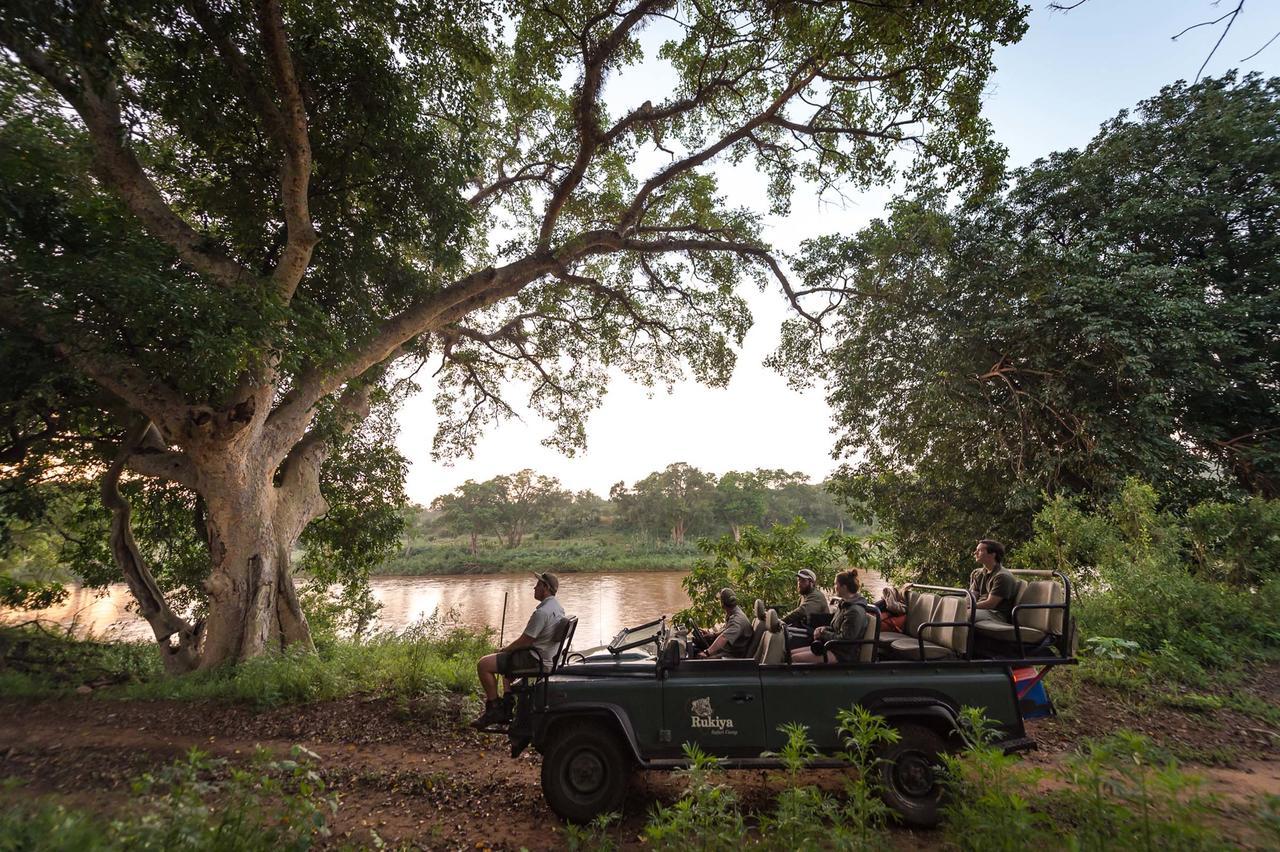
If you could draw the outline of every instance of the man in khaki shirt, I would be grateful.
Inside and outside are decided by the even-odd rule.
[[[796,572],[797,591],[801,599],[797,607],[780,619],[788,626],[807,627],[812,615],[829,615],[831,611],[826,595],[818,588],[816,574],[811,569],[805,568]]]

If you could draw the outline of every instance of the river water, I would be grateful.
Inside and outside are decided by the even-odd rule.
[[[520,633],[537,603],[533,596],[534,577],[527,573],[486,575],[388,576],[371,578],[373,595],[382,605],[376,627],[398,631],[420,620],[453,613],[460,624],[477,628],[490,627],[508,641]],[[562,574],[558,598],[568,614],[579,616],[574,646],[580,649],[605,643],[624,626],[635,626],[687,607],[690,601],[680,582],[687,574],[686,570],[642,572],[590,572]],[[115,584],[102,591],[70,585],[68,599],[58,607],[32,613],[0,613],[0,621],[24,620],[36,617],[110,640],[151,639],[150,627],[129,608],[131,597],[125,584]],[[878,577],[864,575],[865,595],[874,600],[883,584]]]

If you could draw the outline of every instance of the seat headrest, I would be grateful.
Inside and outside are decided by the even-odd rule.
[[[766,622],[768,631],[772,633],[777,633],[782,630],[783,624],[775,609],[770,609],[767,611]]]
[[[754,606],[754,617],[758,620],[765,620],[767,612],[763,599],[756,599]]]

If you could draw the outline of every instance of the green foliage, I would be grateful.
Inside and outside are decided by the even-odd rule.
[[[846,798],[835,826],[834,835],[843,848],[868,852],[882,847],[882,835],[891,811],[879,796],[879,747],[893,744],[901,738],[898,730],[887,723],[883,717],[874,714],[860,704],[837,712],[837,730],[844,747],[841,755],[856,771],[856,776],[847,780],[845,786]]]
[[[716,594],[723,586],[733,588],[744,607],[757,598],[771,605],[779,605],[795,597],[795,573],[802,568],[814,570],[820,587],[832,587],[836,572],[845,565],[862,566],[872,557],[865,541],[830,530],[817,542],[804,537],[806,523],[798,518],[794,523],[775,526],[766,531],[744,526],[738,539],[728,534],[717,540],[700,539],[697,546],[710,558],[699,559],[682,582],[692,601],[691,607],[679,613],[677,617],[703,623],[717,622],[722,612]]]
[[[808,850],[829,848],[830,842],[830,826],[839,816],[839,804],[815,786],[800,784],[801,772],[819,753],[808,736],[806,725],[787,723],[778,728],[788,738],[778,756],[784,765],[785,787],[778,795],[772,813],[762,814],[760,820],[761,845],[766,848]]]
[[[1145,850],[1203,850],[1235,848],[1212,825],[1213,800],[1198,792],[1199,780],[1180,771],[1175,761],[1161,754],[1147,738],[1123,730],[1099,742],[1091,742],[1069,760],[1063,773],[1069,785],[1052,794],[1064,804],[1073,848],[1084,852],[1121,848]]]
[[[567,821],[563,827],[565,844],[569,852],[613,852],[617,848],[614,839],[609,833],[609,827],[620,819],[617,813],[606,813],[598,816],[584,827]]]
[[[1099,512],[1087,512],[1079,502],[1061,496],[1049,501],[1034,521],[1035,536],[1015,552],[1014,566],[1061,569],[1074,579],[1073,609],[1085,634],[1109,639],[1084,640],[1100,656],[1143,654],[1143,662],[1187,681],[1202,667],[1225,667],[1268,652],[1277,645],[1276,625],[1280,623],[1280,565],[1255,560],[1256,547],[1235,549],[1225,546],[1214,549],[1214,570],[1203,570],[1195,554],[1207,551],[1192,542],[1229,539],[1235,532],[1235,514],[1214,503],[1203,513],[1194,505],[1185,516],[1162,511],[1154,488],[1131,479],[1122,487],[1116,499]],[[1210,518],[1221,520],[1225,527],[1210,526]],[[1225,583],[1226,578],[1241,580],[1240,585]],[[1260,514],[1255,505],[1243,511]],[[1264,511],[1273,513],[1275,500]]]
[[[296,745],[287,759],[276,759],[263,749],[255,753],[247,767],[239,767],[196,750],[156,774],[147,773],[132,785],[136,806],[126,816],[107,822],[90,815],[47,804],[16,806],[0,812],[0,850],[18,852],[131,852],[137,850],[188,852],[301,852],[314,848],[330,836],[328,820],[338,809],[337,795],[329,794],[315,764],[317,756]]]
[[[854,236],[811,240],[795,263],[811,286],[844,279],[875,298],[852,298],[842,305],[825,365],[841,450],[862,455],[839,475],[842,494],[861,501],[898,543],[912,570],[959,578],[964,555],[975,538],[1023,539],[1047,495],[1080,495],[1089,507],[1107,503],[1132,475],[1153,483],[1174,506],[1253,495],[1280,496],[1280,399],[1274,377],[1280,369],[1271,329],[1280,324],[1272,283],[1280,273],[1280,195],[1275,190],[1280,80],[1230,75],[1193,84],[1177,83],[1106,123],[1087,148],[1059,153],[1013,173],[1004,192],[947,209],[944,195],[926,193],[893,204],[888,215]],[[821,357],[813,335],[798,321],[790,327],[775,361],[799,374]],[[1253,532],[1240,531],[1206,544],[1214,552],[1236,549],[1274,558],[1273,517]]]
[[[951,844],[962,850],[1005,850],[1014,852],[1034,846],[1048,824],[1045,817],[1032,811],[1030,796],[1043,773],[1019,765],[1019,758],[991,745],[998,733],[993,724],[985,718],[980,708],[966,707],[962,709],[957,730],[966,745],[962,753],[942,755],[947,791],[943,812]]]
[[[362,692],[410,699],[449,694],[466,697],[477,689],[474,660],[493,650],[492,632],[461,628],[447,616],[418,623],[400,634],[385,632],[357,639],[321,641],[316,655],[295,650],[263,656],[240,664],[168,679],[163,673],[152,645],[140,643],[103,643],[51,636],[35,630],[0,629],[0,648],[4,653],[0,681],[6,695],[34,697],[64,691],[86,683],[98,686],[93,695],[114,698],[233,701],[260,707],[335,699]]]
[[[645,827],[643,834],[645,841],[660,850],[698,850],[702,852],[730,852],[741,846],[745,827],[734,791],[720,781],[717,759],[703,752],[696,744],[685,743],[683,749],[690,766],[679,771],[685,785],[682,798],[669,807],[657,806]]]

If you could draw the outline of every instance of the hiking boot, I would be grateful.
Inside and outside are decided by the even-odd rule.
[[[483,713],[475,720],[471,723],[471,727],[478,729],[483,729],[496,724],[508,722],[508,716],[504,711],[502,705],[502,699],[499,699],[487,700]]]
[[[509,722],[514,716],[517,697],[515,693],[508,692],[501,697],[501,710],[504,716],[503,721]]]

